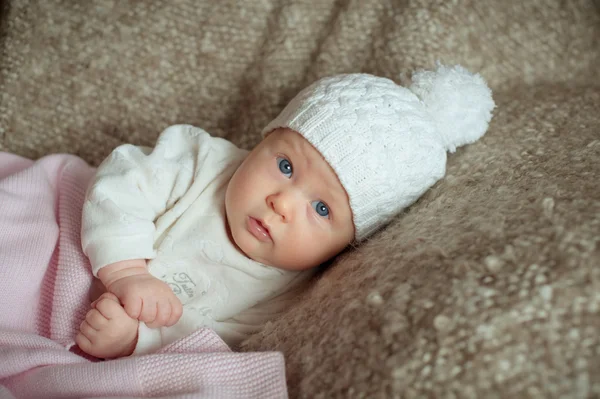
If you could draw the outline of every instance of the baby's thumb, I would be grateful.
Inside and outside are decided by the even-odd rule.
[[[91,307],[95,309],[98,302],[104,299],[111,300],[112,300],[120,304],[120,301],[117,296],[112,293],[108,292],[104,292],[99,298],[92,302]]]
[[[126,298],[124,301],[120,302],[128,315],[132,318],[138,320],[140,319],[143,300],[139,297],[132,298]]]

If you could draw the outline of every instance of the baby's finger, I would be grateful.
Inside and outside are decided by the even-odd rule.
[[[128,298],[123,302],[123,306],[127,314],[132,318],[141,320],[141,316],[143,307],[143,302],[142,298],[138,297],[134,297],[132,298]]]
[[[91,306],[92,308],[96,308],[97,303],[102,300],[110,300],[115,302],[120,305],[120,301],[118,297],[112,293],[108,292],[105,292],[93,302],[92,302]]]
[[[106,317],[96,309],[92,309],[86,314],[85,321],[91,327],[95,330],[99,330],[105,327],[108,321]]]
[[[112,319],[119,316],[124,310],[119,302],[111,299],[104,298],[98,301],[95,308],[98,311],[108,320]]]
[[[182,315],[183,308],[181,302],[176,298],[174,298],[176,299],[171,301],[171,312],[170,317],[166,325],[170,327],[178,322]]]
[[[75,340],[75,342],[79,347],[82,350],[87,353],[93,345],[89,338],[81,332],[80,332],[76,335]]]
[[[97,330],[92,327],[87,321],[88,320],[83,320],[79,327],[80,333],[84,335],[89,339],[90,339],[96,336],[97,332]]]
[[[154,321],[148,325],[151,328],[161,327],[166,325],[170,318],[171,312],[171,306],[168,300],[161,300],[157,305],[157,310],[156,317]]]
[[[157,314],[157,305],[156,301],[150,300],[144,300],[142,306],[140,314],[139,320],[143,321],[148,324],[153,322],[156,318]]]

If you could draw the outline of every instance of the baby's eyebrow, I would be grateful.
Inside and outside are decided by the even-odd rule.
[[[336,189],[334,190],[329,190],[331,195],[337,205],[338,204],[343,203],[347,201],[347,196],[344,190],[340,190]]]
[[[298,154],[301,152],[299,148],[299,144],[296,142],[295,142],[288,137],[284,137],[282,141],[284,145],[285,148],[286,146],[288,150],[290,150],[296,154]]]
[[[347,200],[347,196],[345,191],[341,184],[335,175],[321,171],[320,170],[319,176],[319,180],[324,187],[325,187],[324,192],[328,198],[332,199],[336,204],[341,203]],[[322,158],[320,159],[325,162],[327,162]],[[309,162],[306,160],[307,163],[313,163]],[[313,169],[313,173],[316,171]]]
[[[325,188],[323,192],[324,199],[328,202],[333,202],[328,205],[336,205],[342,203],[346,200],[346,195],[345,191],[337,189],[337,182],[331,181],[330,177],[322,176],[322,183]],[[336,185],[334,186],[334,182]]]

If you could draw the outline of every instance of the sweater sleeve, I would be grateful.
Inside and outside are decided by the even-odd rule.
[[[201,164],[211,150],[211,136],[201,129],[186,125],[176,125],[168,128],[159,136],[154,149],[129,145],[123,145],[116,148],[99,167],[88,189],[83,209],[81,238],[83,251],[90,258],[93,274],[97,277],[98,270],[107,265],[119,261],[133,259],[151,259],[155,257],[154,243],[155,227],[155,220],[178,201],[190,187]]]

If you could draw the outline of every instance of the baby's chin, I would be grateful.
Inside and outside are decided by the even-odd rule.
[[[307,263],[300,263],[296,261],[298,260],[283,259],[271,253],[260,253],[263,251],[259,251],[250,249],[246,251],[243,250],[243,245],[241,242],[242,246],[237,246],[240,251],[248,258],[263,265],[287,271],[300,271],[309,269],[315,267]]]
[[[275,262],[268,258],[258,255],[257,244],[253,245],[250,239],[241,231],[239,235],[238,232],[232,232],[228,223],[227,230],[230,241],[239,252],[247,258],[267,266],[276,267]]]
[[[298,262],[297,259],[292,260],[284,259],[273,257],[273,258],[253,259],[256,261],[265,265],[277,268],[282,270],[289,271],[301,271],[314,268],[319,265],[314,265],[309,262]]]

